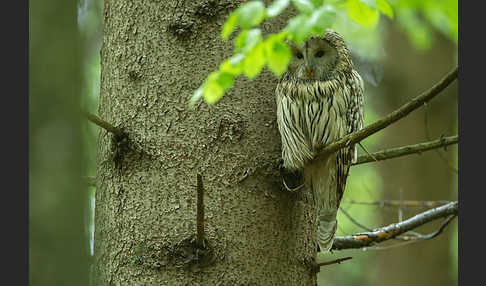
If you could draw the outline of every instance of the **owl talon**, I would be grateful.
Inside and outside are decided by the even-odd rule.
[[[281,164],[280,169],[280,173],[282,177],[282,182],[284,186],[287,191],[294,192],[300,190],[304,185],[304,181],[302,173],[299,170],[295,171],[290,171],[286,170]]]

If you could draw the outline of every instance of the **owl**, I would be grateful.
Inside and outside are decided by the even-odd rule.
[[[313,193],[318,212],[317,219],[317,241],[320,251],[327,251],[331,248],[337,227],[336,215],[343,195],[350,166],[357,158],[357,151],[354,145],[343,148],[325,157],[314,160],[318,150],[348,134],[363,128],[364,83],[361,77],[354,69],[349,51],[343,39],[337,32],[327,29],[323,36],[312,37],[300,45],[291,43],[290,48],[293,55],[287,71],[282,75],[276,88],[277,121],[282,143],[282,158],[283,182],[288,190],[296,190],[303,185],[309,186]]]

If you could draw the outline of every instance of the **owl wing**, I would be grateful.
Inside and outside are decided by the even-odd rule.
[[[347,98],[348,104],[347,115],[347,128],[348,134],[362,129],[364,124],[364,84],[360,75],[354,70],[353,70],[347,84],[349,87],[348,91],[345,95]],[[342,148],[338,151],[336,156],[337,172],[336,176],[337,182],[337,193],[338,205],[339,205],[345,190],[346,182],[351,164],[357,160],[357,148],[354,143],[352,146]]]

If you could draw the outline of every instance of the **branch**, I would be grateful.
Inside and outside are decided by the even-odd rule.
[[[344,261],[352,259],[352,257],[343,257],[345,258],[340,258],[335,260],[329,261],[318,263],[317,264],[318,267],[330,265],[335,264],[339,264]]]
[[[365,163],[390,159],[416,153],[419,153],[454,144],[458,144],[458,136],[443,137],[433,141],[404,146],[385,150],[366,155],[362,155],[358,157],[357,162],[352,165],[364,164]]]
[[[456,67],[438,83],[433,86],[432,88],[416,97],[411,100],[398,109],[390,113],[386,117],[371,124],[361,130],[354,132],[343,137],[335,142],[330,144],[319,150],[319,151],[316,157],[320,157],[334,152],[341,148],[357,143],[369,136],[376,133],[402,118],[432,99],[453,82],[457,78],[458,72],[458,68]]]
[[[437,236],[442,233],[445,228],[456,216],[456,214],[452,214],[454,215],[450,215],[441,225],[438,230],[432,233],[424,235],[419,233],[414,232],[412,236],[403,237],[403,240],[429,240]]]
[[[428,108],[427,104],[425,104],[424,123],[425,135],[428,141],[429,140],[430,140],[429,130],[428,119]],[[452,171],[457,175],[458,174],[458,170],[453,166],[452,165],[448,159],[444,157],[442,153],[438,150],[436,150],[437,154],[438,154],[440,159],[444,161],[444,162],[449,168]]]
[[[340,208],[340,211],[353,223],[359,227],[367,231],[372,231],[372,229],[362,224],[352,217],[347,211],[342,208]]]
[[[197,177],[197,184],[196,188],[197,192],[197,226],[196,239],[196,243],[199,248],[204,248],[204,195],[204,191],[202,179],[202,177],[198,172]]]
[[[372,205],[377,205],[382,207],[387,206],[394,206],[399,207],[397,206],[408,207],[426,207],[431,208],[440,206],[446,204],[450,203],[450,201],[441,200],[439,201],[424,201],[402,200],[404,201],[396,200],[387,200],[368,202],[362,202],[351,200],[347,201],[343,201],[342,203],[345,204],[349,204]]]
[[[116,137],[120,138],[124,136],[124,134],[122,130],[118,128],[115,127],[109,123],[105,121],[98,116],[83,110],[83,114],[86,116],[88,120],[109,132],[113,133]]]
[[[349,236],[335,237],[332,249],[336,250],[366,247],[376,243],[382,242],[393,238],[436,219],[453,215],[457,215],[458,211],[458,202],[456,201],[427,211],[419,214],[407,220],[377,229],[371,232],[360,233]]]
[[[87,186],[92,187],[96,187],[96,177],[92,176],[83,176],[82,179],[86,185]]]

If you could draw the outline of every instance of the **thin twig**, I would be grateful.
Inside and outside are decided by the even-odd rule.
[[[83,111],[83,113],[87,118],[88,120],[111,133],[120,138],[124,136],[124,134],[122,130],[105,121],[98,116],[86,111]]]
[[[328,145],[321,149],[316,157],[321,157],[334,152],[341,148],[354,144],[379,131],[406,116],[413,111],[432,99],[453,82],[457,78],[458,72],[458,68],[456,67],[443,78],[439,83],[435,84],[432,88],[409,101],[401,107],[387,115],[386,117],[371,124],[361,130],[354,132],[343,137],[335,142]]]
[[[366,153],[371,159],[375,161],[379,161],[373,154],[369,153],[367,149],[360,143],[362,142],[358,142],[358,144]],[[358,158],[359,160],[359,157]]]
[[[340,211],[353,223],[359,227],[365,230],[370,232],[374,230],[362,224],[355,219],[345,210],[341,208],[340,207]],[[412,233],[415,235],[413,236],[409,236],[403,235],[405,236],[398,236],[394,238],[398,240],[403,240],[408,241],[412,239],[414,238],[412,237],[420,236],[420,234],[418,233]],[[413,232],[408,232],[407,234],[408,234]]]
[[[455,136],[445,137],[432,141],[426,142],[394,148],[384,150],[370,154],[366,155],[362,155],[358,157],[357,161],[352,165],[357,165],[371,162],[385,160],[403,156],[417,153],[419,154],[423,152],[439,148],[458,143],[458,135]]]
[[[405,240],[429,240],[436,237],[437,236],[443,232],[443,231],[447,226],[457,215],[450,215],[450,216],[446,218],[439,228],[435,231],[429,234],[424,235],[419,233],[414,232],[412,236],[407,236],[407,239]]]
[[[428,240],[433,238],[440,234],[445,228],[457,215],[451,215],[442,223],[438,230],[432,233],[425,235],[419,233],[413,232],[407,232],[409,233],[413,233],[412,237],[408,235],[406,236],[401,236],[397,237],[404,241],[405,242],[386,246],[375,246],[364,248],[362,249],[365,250],[387,250],[387,249],[399,247],[414,243],[416,243],[424,240]]]
[[[339,264],[344,261],[352,259],[352,257],[343,257],[345,258],[341,258],[334,260],[325,262],[317,263],[317,265],[318,267],[330,265],[335,264]]]
[[[342,208],[340,208],[340,211],[353,223],[359,227],[367,231],[372,231],[372,229],[362,224],[352,217],[347,211]]]
[[[196,243],[199,248],[204,248],[204,195],[204,191],[203,186],[202,177],[198,172],[197,177],[197,184],[196,188],[197,192],[197,226]]]
[[[444,157],[440,150],[435,150],[441,160],[447,165],[449,169],[457,175],[458,174],[458,170],[453,166],[452,165],[448,159]],[[429,128],[428,119],[428,105],[425,104],[425,114],[424,118],[425,134],[427,140],[430,140]],[[442,136],[441,139],[443,138]],[[444,148],[445,150],[445,145]]]
[[[403,192],[401,188],[399,191],[400,197],[400,201],[399,199],[400,203],[398,209],[398,221],[401,222],[402,222],[403,218]]]
[[[442,200],[436,201],[422,201],[404,200],[400,202],[399,200],[386,200],[367,202],[362,202],[351,200],[347,201],[343,201],[342,204],[349,204],[370,205],[374,205],[383,207],[386,206],[390,206],[397,207],[401,205],[403,206],[401,207],[422,207],[431,208],[440,206],[451,202],[449,201]]]
[[[338,237],[335,238],[332,248],[334,250],[357,248],[365,247],[377,243],[392,239],[411,230],[441,217],[448,217],[451,215],[457,215],[458,211],[458,202],[456,201],[421,213],[411,218],[398,223],[391,224],[391,225],[376,229],[371,232],[359,233],[354,235]]]
[[[95,187],[96,185],[96,177],[92,176],[83,176],[82,179],[86,185],[87,186],[91,187]]]

